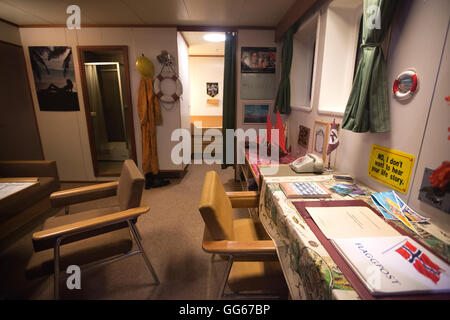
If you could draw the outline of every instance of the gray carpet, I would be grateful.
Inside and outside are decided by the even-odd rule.
[[[218,172],[224,185],[227,190],[239,190],[239,186],[234,180],[234,169],[221,170],[219,165],[190,165],[184,179],[175,180],[168,186],[144,191],[141,204],[150,206],[150,212],[139,218],[137,225],[143,239],[142,243],[161,281],[160,285],[152,286],[152,278],[140,254],[82,273],[81,290],[65,290],[66,275],[62,273],[60,285],[62,299],[207,299],[215,297],[226,264],[222,261],[211,262],[211,256],[203,251],[201,247],[204,227],[203,221],[198,211],[198,206],[204,177],[207,171],[214,170]],[[53,299],[53,277],[50,276],[28,282],[24,276],[24,271],[32,251],[31,234],[41,229],[44,218],[24,232],[13,244],[0,253],[0,299]],[[113,206],[117,203],[115,197],[70,206],[71,214],[89,209]],[[238,216],[248,216],[248,211],[245,209],[234,213]],[[62,189],[72,188],[81,184],[63,184]],[[62,210],[54,211],[46,215],[63,214]]]

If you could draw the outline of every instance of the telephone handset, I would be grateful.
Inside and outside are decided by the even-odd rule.
[[[319,156],[312,154],[308,154],[303,157],[301,157],[293,162],[289,165],[293,171],[294,170],[297,173],[322,173],[324,168],[323,164],[323,160]]]

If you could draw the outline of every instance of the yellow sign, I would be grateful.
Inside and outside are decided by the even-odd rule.
[[[371,153],[369,161],[368,175],[382,183],[389,186],[394,189],[403,193],[407,193],[410,179],[412,172],[415,158],[413,155],[376,145],[372,145]]]

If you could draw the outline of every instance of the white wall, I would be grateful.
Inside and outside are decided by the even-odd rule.
[[[196,115],[221,116],[223,109],[223,90],[224,68],[224,57],[197,57],[189,56],[189,65],[190,71],[189,75],[190,85],[190,95],[191,115]],[[206,82],[219,82],[219,94],[213,98],[212,98],[206,94]],[[207,103],[207,99],[219,99],[219,104],[216,105]]]
[[[251,128],[262,129],[266,129],[266,124],[257,125],[259,124],[244,125],[243,120],[243,112],[244,104],[269,104],[272,122],[274,123],[276,117],[272,114],[273,112],[274,104],[276,96],[276,91],[272,100],[242,100],[240,96],[241,65],[240,61],[241,57],[241,47],[277,47],[276,58],[276,87],[277,89],[281,72],[281,44],[274,42],[275,36],[275,31],[271,30],[251,30],[239,29],[238,34],[237,44],[238,50],[236,59],[237,61],[237,103],[236,107],[237,127],[246,129]],[[282,115],[283,123],[288,116]]]
[[[189,48],[184,39],[178,31],[177,35],[178,55],[179,78],[183,86],[183,94],[180,100],[180,108],[181,124],[181,128],[190,129],[190,91],[191,91],[189,78],[190,78],[189,54],[188,52]]]
[[[444,97],[449,96],[450,74],[450,36],[447,32],[447,40],[437,82],[436,88],[432,102],[428,121],[420,155],[416,160],[416,171],[413,184],[409,196],[409,204],[413,207],[425,213],[435,221],[439,221],[442,225],[447,225],[447,230],[450,230],[450,216],[427,204],[418,199],[419,192],[425,169],[426,168],[435,169],[441,165],[443,161],[450,161],[450,140],[448,139],[450,132],[448,132],[450,116],[450,107]]]
[[[411,67],[415,68],[419,76],[420,87],[414,98],[407,103],[398,102],[390,93],[389,97],[391,120],[391,132],[382,134],[366,133],[361,134],[343,130],[340,134],[340,146],[334,154],[332,159],[337,156],[336,165],[338,170],[351,174],[358,180],[379,191],[390,190],[386,186],[369,177],[367,171],[371,145],[375,144],[391,148],[414,155],[418,161],[427,122],[427,117],[431,104],[448,25],[450,8],[450,3],[446,0],[427,1],[416,0],[406,3],[393,27],[388,64],[388,89],[392,88],[395,77],[401,72]],[[314,120],[332,121],[335,116],[337,123],[342,123],[342,117],[318,113],[318,105],[315,101],[311,112],[293,110],[290,119],[290,136],[292,141],[297,141],[299,123],[313,129]],[[319,30],[318,57],[319,61],[315,72],[321,75],[321,61],[323,57],[324,22],[322,18]],[[416,172],[414,171],[411,178],[410,188],[407,195],[397,192],[404,201],[417,197],[410,191],[417,189],[421,179],[416,178],[413,185],[412,180]],[[428,151],[430,159],[423,160],[428,165],[434,167],[436,163],[442,160],[442,155],[435,154],[434,149],[430,144],[433,152]],[[409,201],[412,208],[425,215],[431,215],[429,210],[415,201]],[[432,218],[439,222],[448,221],[448,214],[436,211]],[[313,95],[317,97],[320,93],[319,85],[321,80],[319,75],[315,81],[315,87]],[[438,137],[433,136],[427,140],[428,144]],[[436,124],[430,122],[426,128],[433,128]],[[446,128],[441,128],[441,135],[446,135]],[[419,176],[423,173],[423,169],[416,171]],[[311,149],[312,137],[310,137],[309,153]],[[447,89],[450,85],[444,81],[444,85]],[[448,230],[448,224],[442,226]],[[419,164],[421,169],[425,164]],[[324,16],[323,9],[320,17]],[[443,95],[437,99],[444,99]],[[431,116],[429,121],[434,121]],[[416,162],[415,168],[419,167]],[[300,152],[299,148],[295,149]]]
[[[135,67],[136,58],[143,53],[155,64],[155,74],[162,68],[155,57],[164,49],[177,58],[177,33],[175,28],[83,28],[79,30],[69,30],[65,28],[20,28],[20,34],[25,53],[29,73],[32,75],[28,50],[27,46],[71,46],[73,50],[73,57],[76,81],[80,106],[80,112],[41,112],[38,107],[33,77],[30,76],[34,104],[44,151],[45,159],[53,159],[57,161],[58,169],[62,180],[90,181],[105,179],[95,177],[92,165],[89,142],[79,70],[77,46],[127,45],[128,47],[130,77],[138,164],[141,168],[142,159],[141,132],[137,109],[137,93],[140,80],[140,76]],[[174,144],[169,140],[172,130],[180,127],[180,112],[178,102],[176,107],[171,111],[162,108],[163,125],[157,127],[159,165],[161,170],[179,170],[183,167],[172,164],[170,158],[170,151]]]
[[[21,41],[19,31],[19,29],[13,25],[0,21],[0,40],[5,42],[12,43],[17,45],[21,45]]]

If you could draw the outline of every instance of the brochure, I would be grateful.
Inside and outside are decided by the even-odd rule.
[[[394,237],[331,239],[332,243],[370,292],[373,296],[421,293],[443,293],[450,292],[450,268],[448,264],[437,257],[425,248],[409,237],[399,236]]]

